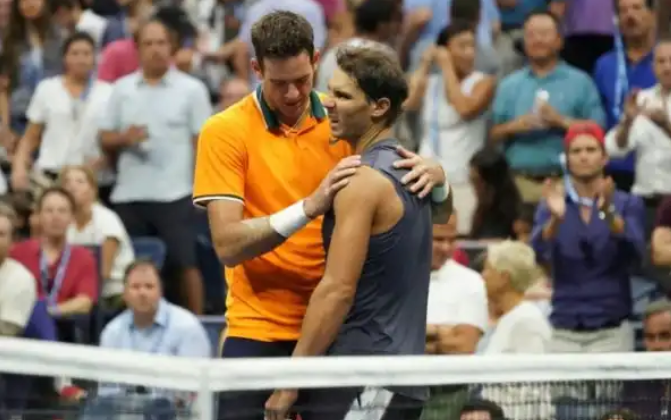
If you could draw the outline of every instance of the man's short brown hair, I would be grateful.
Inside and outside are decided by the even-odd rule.
[[[314,33],[311,25],[303,16],[287,11],[275,11],[264,16],[251,27],[251,38],[256,58],[261,66],[263,58],[276,59],[285,59],[297,56],[306,52],[312,60],[314,53]]]
[[[386,117],[386,124],[391,126],[402,112],[402,105],[408,96],[408,85],[403,71],[397,58],[380,47],[366,46],[346,46],[338,49],[336,57],[338,67],[356,82],[358,86],[365,94],[370,101],[377,101],[386,97],[390,102],[390,109]]]

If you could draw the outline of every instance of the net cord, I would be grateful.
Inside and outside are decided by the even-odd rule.
[[[76,345],[11,338],[0,338],[0,372],[78,378],[96,381],[130,384],[202,393],[209,393],[230,390],[251,390],[281,388],[308,388],[360,386],[430,385],[511,383],[661,379],[671,379],[671,354],[663,353],[560,354],[528,355],[460,356],[319,357],[296,359],[238,359],[231,361],[216,359],[193,359],[154,355]]]

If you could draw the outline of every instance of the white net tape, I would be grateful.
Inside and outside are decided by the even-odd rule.
[[[565,355],[440,356],[276,359],[201,360],[152,355],[84,346],[19,339],[0,338],[0,375],[11,374],[63,377],[92,382],[124,384],[192,393],[197,396],[194,401],[192,418],[211,420],[215,418],[214,401],[215,393],[223,391],[260,390],[287,388],[379,387],[421,385],[484,385],[491,388],[491,384],[500,385],[525,384],[527,391],[542,384],[578,384],[587,382],[616,383],[637,380],[671,380],[671,355],[663,353],[593,354]],[[506,398],[521,398],[527,394],[539,399],[538,392],[523,392]],[[511,418],[529,418],[526,414]]]

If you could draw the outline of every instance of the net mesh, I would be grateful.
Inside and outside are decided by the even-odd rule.
[[[0,419],[203,419],[262,419],[268,414],[263,407],[271,389],[300,389],[299,395],[319,395],[317,399],[297,402],[291,414],[304,420],[331,419],[333,412],[348,420],[381,419],[384,414],[397,413],[392,419],[417,418],[417,399],[396,399],[417,387],[428,387],[432,391],[429,400],[419,404],[422,420],[458,420],[464,406],[483,399],[496,403],[510,420],[553,419],[564,420],[629,419],[620,411],[619,417],[603,417],[624,408],[644,419],[667,419],[671,403],[671,355],[659,353],[548,355],[379,357],[234,360],[230,361],[177,358],[73,345],[2,338],[0,344]],[[66,398],[57,392],[64,382],[86,392],[82,399]],[[339,411],[345,401],[347,405],[345,412]],[[249,396],[257,398],[250,405]]]

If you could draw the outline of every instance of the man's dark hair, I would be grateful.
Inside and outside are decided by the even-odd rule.
[[[381,24],[390,23],[394,21],[397,10],[396,5],[394,0],[365,0],[355,9],[354,18],[355,29],[357,34],[371,34],[376,32]]]
[[[492,401],[485,399],[473,399],[466,402],[462,408],[459,416],[469,413],[481,411],[487,412],[489,415],[491,420],[506,420],[503,410],[499,405]]]
[[[457,20],[457,19],[466,21],[476,26],[480,21],[481,11],[481,0],[453,0],[450,9],[450,16],[451,20]]]
[[[72,195],[68,191],[63,188],[59,186],[52,186],[44,189],[38,198],[36,204],[36,208],[39,212],[42,208],[44,202],[48,196],[53,195],[59,195],[65,198],[68,202],[70,206],[71,211],[74,212],[76,207],[75,201]]]
[[[377,101],[386,97],[390,102],[390,109],[385,117],[387,126],[391,126],[402,112],[402,105],[408,95],[408,86],[405,76],[398,60],[395,56],[377,47],[340,47],[336,54],[337,66],[356,82],[358,86],[365,94],[369,101]]]
[[[62,50],[62,56],[65,56],[69,51],[72,45],[78,42],[86,42],[95,50],[96,47],[94,39],[87,33],[83,32],[76,32],[71,35],[67,37],[63,43]]]
[[[554,14],[547,11],[534,11],[525,18],[523,26],[526,26],[528,22],[532,19],[536,17],[546,17],[550,18],[553,22],[557,31],[557,32],[561,34],[561,23],[559,19]]]
[[[303,16],[287,11],[275,11],[264,16],[251,27],[251,38],[256,58],[261,66],[264,58],[275,59],[285,59],[298,56],[303,53],[307,53],[311,60],[314,56],[314,33],[311,25]]]
[[[471,23],[467,21],[463,20],[455,20],[442,30],[437,37],[436,41],[436,45],[440,46],[444,46],[448,44],[451,39],[461,34],[468,32],[475,34],[475,29]]]
[[[124,284],[126,283],[129,276],[137,269],[141,267],[149,267],[153,269],[160,280],[160,271],[159,269],[152,259],[143,257],[139,257],[141,258],[136,259],[128,265],[124,271],[124,277],[123,275]]]

